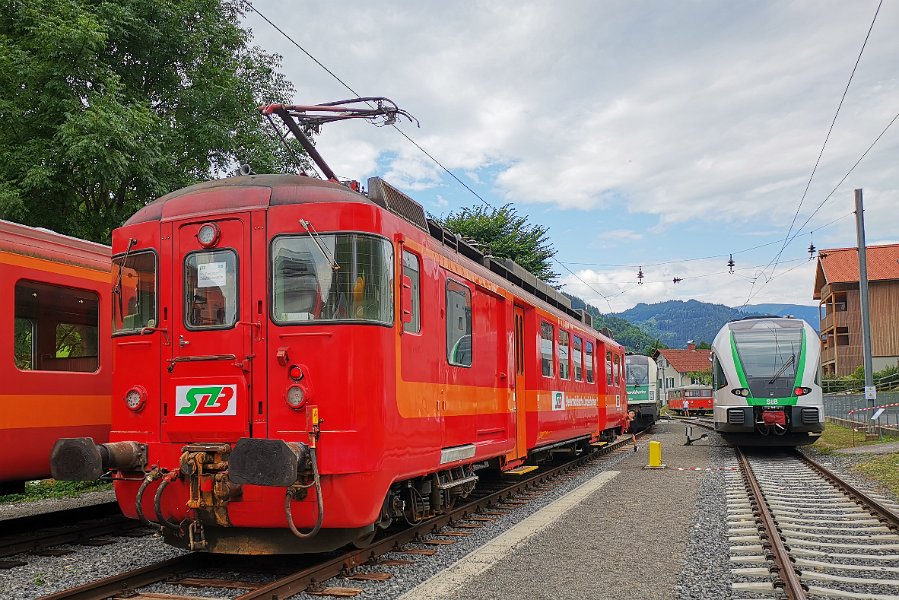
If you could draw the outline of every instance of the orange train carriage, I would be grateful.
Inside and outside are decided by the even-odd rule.
[[[668,389],[668,408],[678,414],[686,415],[688,414],[697,415],[710,414],[713,410],[712,387],[698,384],[693,384],[680,387]]]
[[[378,178],[370,178],[367,195],[337,183],[290,175],[258,175],[212,181],[170,193],[142,209],[113,234],[114,324],[113,430],[110,444],[96,445],[84,438],[60,440],[54,451],[54,474],[61,479],[90,479],[110,469],[123,513],[159,523],[169,543],[219,553],[323,552],[351,542],[361,546],[394,521],[416,521],[444,511],[475,488],[481,467],[509,471],[533,465],[558,450],[588,451],[625,427],[626,403],[623,347],[593,329],[585,313],[573,310],[566,298],[513,263],[489,258],[425,217],[422,207]]]
[[[25,481],[50,476],[50,450],[59,437],[86,436],[100,442],[107,441],[110,428],[111,353],[109,344],[110,328],[110,247],[43,230],[0,220],[0,380],[4,381],[0,394],[0,492],[21,491]]]

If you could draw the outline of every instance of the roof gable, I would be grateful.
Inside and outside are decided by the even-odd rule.
[[[707,349],[661,349],[657,352],[667,360],[676,371],[681,374],[694,371],[711,371],[711,366],[710,359],[711,351]]]
[[[820,292],[824,285],[838,283],[857,283],[859,279],[858,248],[850,248],[826,249],[819,251],[814,294],[814,298],[820,299]],[[899,244],[867,246],[866,251],[868,281],[878,281],[899,280]]]

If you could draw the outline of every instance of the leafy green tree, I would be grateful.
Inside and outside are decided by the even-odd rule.
[[[441,225],[465,238],[470,238],[480,243],[484,252],[498,258],[510,258],[537,277],[547,282],[553,282],[559,275],[552,270],[551,261],[556,252],[547,238],[548,229],[544,226],[528,224],[527,217],[519,215],[510,203],[499,208],[480,206],[464,208],[438,221]]]
[[[99,241],[109,241],[111,230],[146,203],[174,189],[232,171],[240,163],[249,162],[257,173],[283,170],[294,161],[256,109],[261,103],[286,101],[294,90],[277,70],[281,59],[250,45],[250,34],[238,24],[244,6],[240,0],[49,0],[0,0],[0,217]]]
[[[695,347],[698,349],[705,349],[710,350],[712,345],[708,342],[702,341]]]
[[[712,382],[712,377],[711,368],[707,371],[691,371],[685,374],[685,377],[691,382],[695,381],[703,385],[710,385]]]

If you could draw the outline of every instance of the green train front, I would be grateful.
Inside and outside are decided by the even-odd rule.
[[[787,317],[750,317],[727,323],[718,333],[712,345],[714,412],[715,429],[728,440],[743,445],[762,445],[785,446],[811,444],[818,438],[824,429],[823,399],[820,384],[820,345],[816,331],[803,320]]]
[[[628,406],[632,418],[631,428],[634,432],[650,428],[658,418],[660,399],[657,392],[657,367],[655,361],[648,356],[630,354],[626,355],[626,386]]]

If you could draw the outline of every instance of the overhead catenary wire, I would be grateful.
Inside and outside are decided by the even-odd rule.
[[[717,259],[748,252],[782,242],[783,238],[771,241],[751,247],[731,252],[707,256],[675,259],[653,263],[625,264],[603,263],[563,261],[565,265],[580,266],[616,267],[625,268],[636,268],[639,266],[649,267],[673,265],[697,261]],[[854,215],[854,212],[849,212],[809,231],[809,233],[814,233],[830,227],[839,221]]]
[[[800,235],[804,227],[823,207],[833,196],[839,188],[879,141],[899,118],[899,113],[897,113],[884,128],[859,158],[824,199],[809,216],[800,228],[793,234],[788,243]],[[754,292],[754,283],[750,290],[745,305],[763,289],[771,277],[766,276],[765,281],[759,289]],[[772,270],[772,277],[774,272]]]
[[[255,7],[252,2],[246,0],[247,6],[280,33],[295,46],[354,95],[360,98],[361,94],[355,90],[314,56]],[[397,132],[426,156],[457,182],[461,185],[488,207],[493,207],[493,205],[457,176],[440,161],[407,134],[394,124],[392,126]]]
[[[341,78],[295,40],[258,9],[250,0],[246,0],[246,6],[251,10],[257,14],[266,22],[315,63],[345,88],[357,97],[361,95]],[[429,152],[394,124],[392,127],[403,137],[432,161],[453,179],[485,205],[492,208],[494,206],[476,191],[463,181],[441,162]],[[568,267],[568,264],[590,264],[588,263],[564,263],[553,256],[552,258],[567,271],[604,299],[609,306],[610,310],[612,309],[611,304],[608,297],[604,294],[585,281],[578,275]],[[794,219],[787,236],[782,240],[776,240],[735,252],[730,254],[742,253],[772,245],[783,241],[784,245],[777,256],[779,258],[785,247],[793,240],[789,236],[792,230],[792,226],[795,222],[796,217],[794,215]],[[722,255],[715,255],[713,256],[684,259],[677,261],[668,261],[656,263],[643,263],[647,266],[659,266],[681,262],[687,262],[721,257]],[[610,297],[619,296],[631,290],[625,289]],[[812,216],[819,210],[821,205],[805,222],[803,226],[808,223]],[[617,265],[620,266],[632,266],[630,265]],[[605,265],[608,266],[617,266],[615,265]],[[880,6],[877,7],[879,12]],[[868,33],[870,36],[870,28]],[[860,52],[859,59],[862,54]],[[692,278],[697,278],[697,275]],[[855,69],[852,70],[854,74]],[[842,99],[840,104],[842,106]],[[884,131],[881,135],[886,132]],[[858,62],[857,60],[856,67]],[[834,123],[836,118],[835,116]],[[804,193],[803,200],[805,195]],[[875,18],[876,21],[876,13]],[[873,28],[873,20],[872,25]],[[848,83],[847,88],[848,91]],[[823,154],[823,146],[822,151]]]
[[[857,57],[833,117],[809,178],[792,219],[785,238],[784,244],[772,260],[774,264],[772,271],[776,270],[779,260],[790,241],[790,236],[810,187],[826,147],[843,104],[867,44],[884,0],[880,0],[874,14],[860,50]]]

